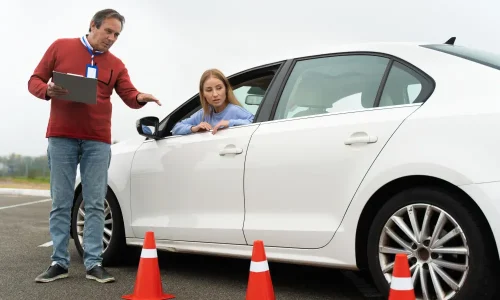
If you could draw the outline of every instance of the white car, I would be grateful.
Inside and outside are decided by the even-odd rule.
[[[408,254],[417,299],[486,299],[497,283],[494,277],[499,267],[500,221],[500,136],[496,131],[500,126],[500,56],[456,45],[453,38],[442,44],[380,43],[341,46],[328,53],[284,60],[243,71],[230,77],[236,95],[246,108],[255,114],[255,123],[222,130],[213,135],[210,131],[175,137],[170,132],[175,123],[189,116],[201,107],[197,94],[160,121],[157,117],[146,117],[137,121],[138,137],[113,145],[106,205],[106,226],[104,238],[104,263],[119,262],[127,246],[142,246],[145,231],[154,231],[158,250],[227,256],[250,259],[254,240],[263,240],[269,260],[356,270],[369,270],[378,288],[387,294],[391,281],[395,252]],[[79,178],[76,187],[72,226],[76,247],[81,251],[84,214]],[[151,127],[152,134],[143,133],[143,126]]]

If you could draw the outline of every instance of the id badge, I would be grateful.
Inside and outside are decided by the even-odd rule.
[[[88,64],[86,68],[86,75],[84,75],[88,78],[97,78],[98,73],[98,69],[95,65],[93,66],[89,64]]]

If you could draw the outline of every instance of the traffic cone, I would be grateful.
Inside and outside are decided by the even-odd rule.
[[[388,300],[414,300],[416,299],[414,291],[412,279],[408,261],[406,254],[398,253],[396,256],[395,261],[390,288],[389,296]]]
[[[122,296],[123,299],[134,300],[157,300],[172,299],[176,297],[171,294],[167,294],[163,293],[162,285],[159,268],[154,232],[148,231],[150,232],[146,232],[140,260],[133,294],[130,294]]]
[[[250,271],[247,290],[246,296],[246,300],[275,300],[274,290],[272,283],[268,264],[263,243],[260,239],[256,241],[254,241],[253,249],[250,267]]]

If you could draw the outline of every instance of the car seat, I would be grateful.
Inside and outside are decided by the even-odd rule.
[[[308,73],[303,75],[301,82],[296,87],[296,92],[290,97],[289,101],[300,107],[307,107],[306,110],[297,113],[292,117],[301,117],[328,113],[327,109],[331,108],[334,100],[332,96],[330,87],[332,83],[332,79],[330,77],[317,73]]]

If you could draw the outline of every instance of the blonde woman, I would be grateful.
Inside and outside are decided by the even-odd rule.
[[[200,100],[202,108],[190,117],[177,123],[171,131],[173,135],[184,135],[196,132],[210,130],[215,134],[219,129],[252,123],[254,115],[245,109],[235,97],[229,82],[222,72],[216,69],[211,69],[204,72],[201,77],[199,87]]]

